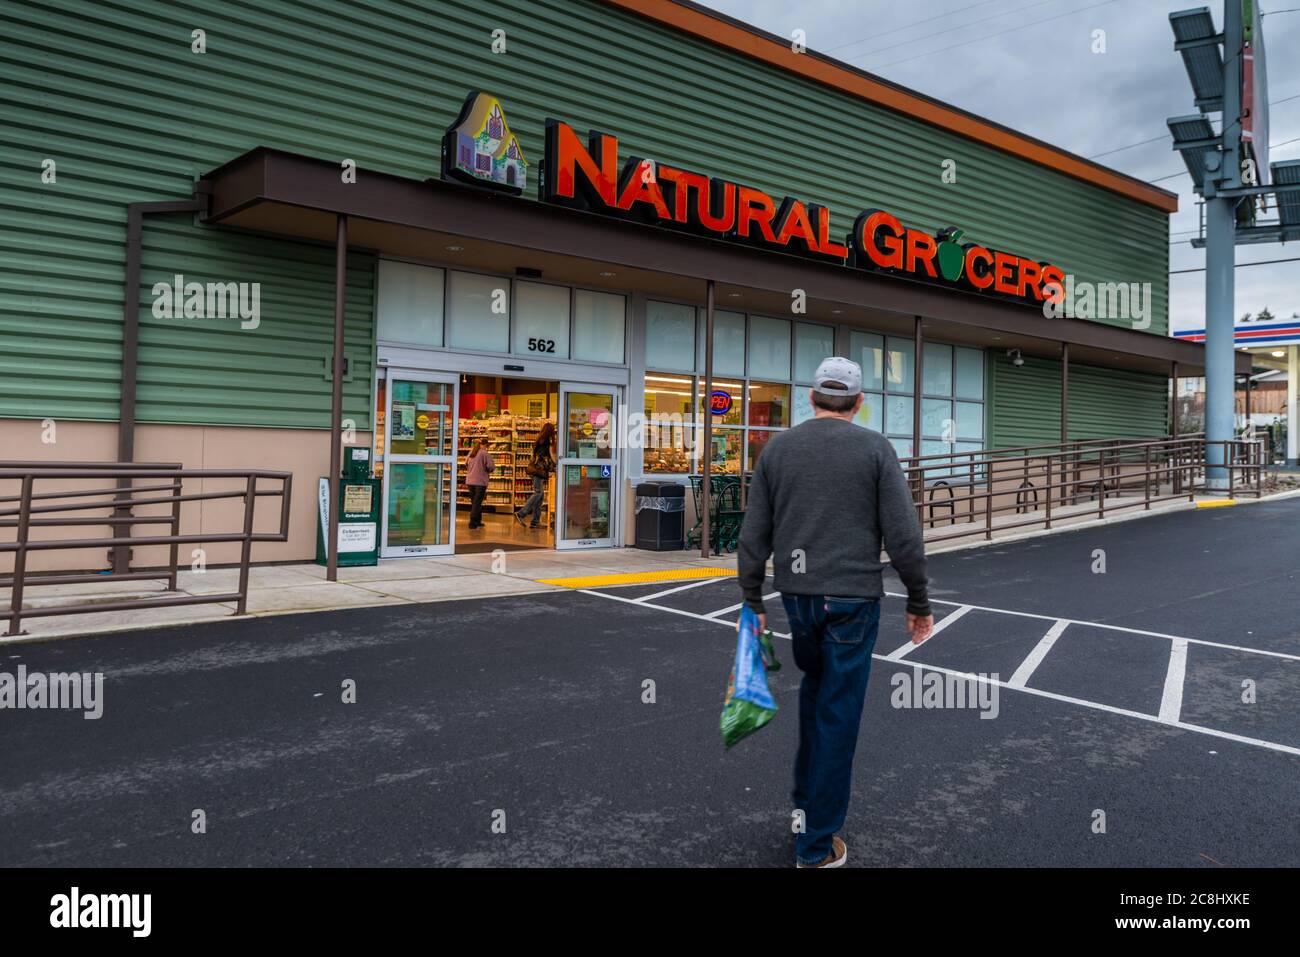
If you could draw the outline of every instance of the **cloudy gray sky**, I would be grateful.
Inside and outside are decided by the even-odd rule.
[[[1208,5],[1220,30],[1224,0],[912,0],[702,0],[706,5],[783,37],[804,29],[808,47],[1122,171],[1180,193],[1180,210],[1171,220],[1171,270],[1204,267],[1204,253],[1187,244],[1198,225],[1198,206],[1181,158],[1171,150],[1164,119],[1196,112],[1182,58],[1174,52],[1168,13]],[[1300,0],[1263,0],[1270,91],[1272,160],[1300,158],[1300,9]],[[1266,307],[1280,319],[1300,312],[1300,261],[1236,270],[1236,316]],[[1174,328],[1201,327],[1204,313],[1204,273],[1171,276],[1171,309]],[[1300,257],[1300,243],[1238,247],[1237,263]],[[1093,30],[1105,30],[1106,53],[1093,54]],[[1107,151],[1159,137],[1151,142],[1114,152]]]

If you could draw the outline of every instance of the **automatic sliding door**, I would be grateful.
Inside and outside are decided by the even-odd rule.
[[[556,501],[557,505],[556,549],[613,545],[617,488],[617,390],[610,387],[565,383],[561,387]]]
[[[390,372],[386,388],[384,452],[384,529],[382,557],[452,554],[454,548],[457,466],[457,379],[453,376]]]

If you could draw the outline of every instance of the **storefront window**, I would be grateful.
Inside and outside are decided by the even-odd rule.
[[[739,474],[745,431],[735,428],[715,428],[711,433],[712,446],[711,471],[724,474]]]
[[[859,364],[862,370],[864,389],[878,391],[884,388],[884,337],[877,334],[854,331],[850,332],[850,351],[848,357]]]
[[[715,310],[714,319],[714,353],[713,358],[715,375],[745,376],[745,314]],[[701,309],[699,315],[701,333],[697,366],[701,372],[705,366],[705,336],[702,331],[706,328],[705,310]]]
[[[948,396],[953,395],[953,348],[948,345],[926,342],[923,348],[923,385],[922,392],[927,395]]]
[[[815,409],[811,402],[810,387],[802,385],[796,385],[793,390],[793,403],[792,425],[797,425],[815,417]]]
[[[515,311],[512,350],[515,354],[544,356],[550,358],[569,358],[570,292],[568,287],[521,281],[515,285]]]
[[[691,418],[692,401],[695,377],[661,373],[647,373],[645,380],[645,412],[648,418],[665,418],[676,417],[676,421],[689,422]]]
[[[759,316],[750,316],[749,359],[749,375],[758,377],[785,380],[790,379],[791,363],[791,324],[789,320]]]
[[[855,424],[880,432],[884,431],[883,419],[884,415],[884,396],[879,393],[866,392],[864,396],[863,404],[854,418]]]
[[[748,470],[752,470],[755,466],[760,454],[772,437],[778,433],[763,429],[749,429],[748,434]]]
[[[692,427],[675,424],[672,420],[656,420],[646,426],[643,453],[643,471],[647,474],[686,474],[694,472],[699,468],[696,455],[697,445],[697,431]]]
[[[956,398],[982,400],[984,397],[984,355],[983,350],[958,347],[956,351]]]
[[[913,431],[913,400],[911,396],[903,396],[889,395],[886,401],[886,418],[889,434],[910,437]]]
[[[743,414],[745,382],[738,380],[719,379],[715,378],[712,383],[712,389],[715,394],[721,393],[730,398],[730,406],[725,413],[713,413],[712,418],[713,426],[743,424]],[[703,415],[718,407],[713,399],[708,396],[701,395],[699,405],[701,420]],[[701,377],[700,381],[702,390],[707,380]]]
[[[893,337],[887,339],[886,362],[887,391],[911,393],[913,389],[914,373],[914,343],[910,340]]]
[[[685,372],[694,372],[696,357],[696,309],[692,306],[652,301],[646,303],[646,367]]]
[[[619,364],[625,362],[626,300],[624,296],[585,290],[575,290],[573,308],[573,334],[572,355],[575,360]]]
[[[644,408],[646,419],[643,440],[643,472],[648,473],[686,474],[695,470],[696,430],[697,420],[692,414],[695,377],[653,372],[646,375]]]
[[[963,440],[983,440],[983,430],[984,408],[982,403],[960,402],[955,403],[956,409],[955,421],[956,425],[956,438]]]
[[[429,347],[443,346],[444,300],[444,270],[392,260],[380,260],[378,264],[378,287],[376,315],[378,340]]]
[[[926,398],[922,402],[922,436],[942,438],[950,442],[954,437],[954,426],[952,418],[952,410],[953,406],[952,401]]]
[[[795,342],[795,380],[802,382],[811,382],[820,363],[826,358],[835,354],[834,339],[834,327],[801,322],[796,322],[794,334]]]
[[[510,281],[504,278],[453,271],[448,274],[447,310],[448,314],[448,345],[453,348],[477,351],[507,352],[509,347],[510,305]]]
[[[808,385],[821,361],[836,352],[836,326],[720,311],[715,314],[714,390],[727,398],[715,404],[704,392],[702,337],[696,337],[696,375],[677,374],[668,363],[685,363],[685,343],[695,335],[685,307],[649,302],[647,336],[647,369],[645,387],[647,423],[659,427],[646,437],[644,471],[681,474],[701,467],[704,416],[710,414],[714,432],[712,456],[717,471],[752,470],[762,450],[777,432],[796,426],[816,416]],[[925,344],[921,410],[921,435],[930,450],[951,451],[958,446],[980,448],[984,435],[983,351],[941,343]],[[863,401],[852,422],[885,434],[901,458],[912,457],[916,371],[913,339],[847,329],[848,355],[863,369]],[[726,370],[747,367],[749,376],[737,376]],[[697,412],[693,422],[685,412],[688,408]]]
[[[747,424],[751,426],[763,426],[788,427],[791,423],[791,387],[787,384],[751,382],[749,386],[749,406],[747,418]]]

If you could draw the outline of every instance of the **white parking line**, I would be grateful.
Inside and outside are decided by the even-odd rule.
[[[1056,616],[983,606],[969,605],[969,609],[1049,621],[1063,621],[1069,624],[1074,624],[1138,635],[1185,641],[1195,644],[1285,659],[1300,662],[1300,655],[1291,654],[1169,634],[1092,621],[1062,618]],[[961,607],[964,603],[930,598],[931,604],[943,604]],[[908,595],[900,593],[886,593],[886,597],[906,599]]]
[[[1026,686],[1019,686],[983,675],[963,672],[920,662],[912,662],[910,667],[925,669],[974,681],[981,682],[1039,697],[1187,731],[1292,755],[1300,756],[1300,748],[1179,721],[1165,721],[1159,716],[1090,701]],[[711,623],[734,629],[734,623],[696,613],[663,606],[645,604],[633,599],[589,589],[578,589],[582,593]],[[1091,624],[1067,619],[1052,619],[1048,616],[1009,612],[1008,613],[1063,622],[1067,624]],[[887,655],[873,654],[873,658],[884,661],[889,660]],[[998,611],[977,606],[966,606],[974,610]],[[942,602],[946,604],[959,604],[954,602]],[[1158,635],[1158,637],[1178,637]],[[1117,628],[1122,631],[1131,629]]]
[[[1160,706],[1159,719],[1168,723],[1177,724],[1180,718],[1187,659],[1188,643],[1187,639],[1175,639],[1171,644],[1169,663]]]
[[[720,616],[737,611],[743,607],[745,603],[743,601],[734,605],[705,614],[703,617],[707,619],[716,619]],[[768,601],[780,596],[778,591],[762,596],[764,601]]]
[[[973,606],[961,605],[954,611],[933,626],[930,636],[920,644],[914,644],[909,640],[885,657],[889,660],[896,661],[903,659],[913,650],[926,644],[950,625],[972,610]]]
[[[721,581],[730,581],[734,580],[730,578],[715,577],[692,582],[648,595],[640,597],[636,601],[643,603],[682,591],[715,583]]]
[[[1062,619],[1058,619],[1012,675],[1008,682],[1011,687],[1024,688],[1028,680],[1035,670],[1070,623]]]

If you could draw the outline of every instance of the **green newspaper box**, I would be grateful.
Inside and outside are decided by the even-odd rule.
[[[339,500],[334,503],[339,515],[338,540],[338,566],[343,567],[376,565],[378,560],[379,511],[382,498],[380,481],[370,477],[370,449],[363,447],[351,447],[345,450],[345,468],[339,484]],[[319,480],[316,564],[327,565],[326,544],[330,515],[329,479],[323,476]]]

